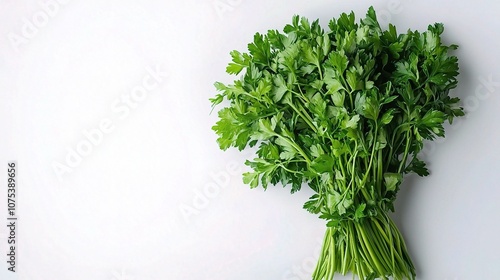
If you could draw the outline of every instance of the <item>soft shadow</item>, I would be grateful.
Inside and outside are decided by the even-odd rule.
[[[400,187],[396,200],[394,204],[395,212],[389,214],[400,231],[404,239],[410,256],[412,260],[415,267],[416,271],[418,271],[420,266],[418,260],[412,255],[413,249],[418,244],[413,244],[406,242],[407,230],[404,226],[404,221],[408,221],[411,215],[410,214],[413,207],[412,198],[414,195],[416,186],[415,181],[419,179],[420,177],[414,174],[406,175],[403,182]]]

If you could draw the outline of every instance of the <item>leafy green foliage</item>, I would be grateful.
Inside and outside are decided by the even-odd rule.
[[[439,36],[443,33],[443,25],[439,23],[429,26],[425,32],[410,31],[399,35],[393,24],[383,31],[379,24],[374,9],[370,7],[365,18],[357,24],[354,13],[340,15],[329,22],[327,32],[321,28],[317,19],[311,23],[306,18],[295,16],[282,32],[273,29],[264,34],[256,33],[245,54],[234,50],[230,54],[232,59],[226,69],[227,73],[241,76],[231,84],[214,83],[219,94],[210,99],[214,107],[225,100],[230,103],[218,112],[219,120],[213,127],[218,136],[218,143],[223,151],[233,146],[240,150],[259,144],[255,160],[245,162],[254,170],[243,175],[243,181],[252,188],[274,184],[291,185],[291,192],[299,191],[304,183],[316,192],[303,207],[327,220],[327,225],[337,240],[336,250],[345,249],[340,254],[352,254],[360,259],[354,264],[344,260],[332,268],[331,249],[325,248],[314,279],[332,278],[335,271],[344,273],[349,269],[367,279],[392,275],[397,279],[414,278],[414,270],[398,231],[385,213],[394,209],[393,204],[405,173],[414,173],[425,177],[429,174],[424,162],[417,158],[426,141],[445,136],[444,123],[464,114],[458,99],[449,96],[449,91],[457,86],[458,59],[448,53],[457,47],[443,45]],[[348,242],[349,238],[358,240],[360,248]]]

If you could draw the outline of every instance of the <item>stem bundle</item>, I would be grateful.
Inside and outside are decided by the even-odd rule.
[[[408,252],[403,238],[395,225],[388,215],[381,210],[378,216],[374,217],[365,218],[359,221],[345,221],[336,227],[328,227],[326,231],[320,256],[315,270],[313,274],[313,280],[333,279],[335,272],[344,275],[349,272],[356,274],[361,279],[388,279],[391,275],[395,280],[410,279],[415,279],[415,270]]]

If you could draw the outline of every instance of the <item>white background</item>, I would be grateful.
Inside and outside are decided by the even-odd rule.
[[[282,28],[296,14],[320,20],[325,28],[329,18],[354,10],[358,16],[364,16],[369,4],[359,1],[246,0],[128,1],[22,1],[0,0],[0,264],[0,279],[43,280],[160,280],[164,279],[251,280],[286,280],[309,279],[325,228],[324,222],[302,209],[302,205],[311,194],[307,189],[290,196],[289,188],[251,189],[242,183],[243,161],[252,154],[219,150],[211,127],[216,120],[216,113],[211,114],[208,99],[216,94],[212,83],[233,81],[224,73],[231,49],[244,50],[255,32]],[[398,198],[395,219],[405,238],[421,280],[452,280],[497,279],[500,269],[499,214],[500,149],[497,144],[499,137],[500,73],[498,1],[434,1],[383,0],[370,2],[378,12],[382,23],[393,22],[401,32],[409,28],[422,30],[437,21],[445,23],[444,42],[461,45],[456,54],[460,60],[460,85],[452,94],[461,98],[468,115],[447,128],[447,138],[428,145],[423,155],[431,171],[430,177],[407,176]],[[18,191],[17,274],[7,272],[6,182],[7,164],[11,159],[18,162]],[[85,135],[89,133],[94,136],[92,145]],[[145,83],[151,89],[139,92]],[[77,151],[86,154],[78,159]]]

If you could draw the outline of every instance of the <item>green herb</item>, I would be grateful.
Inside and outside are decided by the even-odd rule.
[[[271,184],[290,185],[292,194],[307,184],[315,193],[303,207],[328,222],[322,251],[312,279],[333,279],[335,273],[355,273],[362,279],[388,279],[389,275],[396,279],[415,279],[415,270],[401,234],[387,213],[394,210],[393,204],[405,174],[413,172],[421,176],[429,174],[424,162],[417,157],[425,141],[444,136],[444,123],[464,114],[457,98],[449,97],[449,91],[457,86],[458,58],[447,53],[457,45],[446,46],[440,41],[444,26],[438,23],[429,26],[426,32],[410,31],[400,35],[392,24],[385,31],[379,26],[374,9],[370,7],[365,18],[356,24],[354,13],[340,15],[329,22],[327,32],[321,28],[318,20],[311,23],[304,17],[294,16],[291,24],[286,25],[283,31],[270,30],[265,34],[255,34],[253,42],[248,45],[248,53],[231,52],[232,61],[227,67],[226,72],[241,77],[232,84],[215,83],[218,93],[211,101],[214,106],[225,101],[229,101],[218,113],[219,119],[213,128],[218,135],[218,143],[223,151],[232,146],[242,150],[249,146],[258,148],[255,160],[246,162],[254,171],[243,174],[244,182],[254,188],[260,185],[265,189]]]

